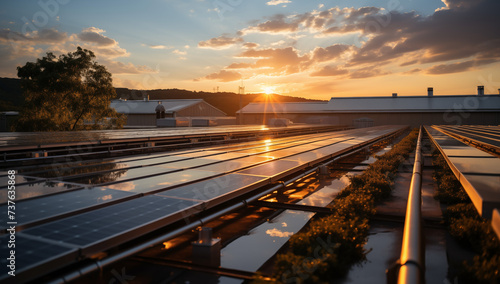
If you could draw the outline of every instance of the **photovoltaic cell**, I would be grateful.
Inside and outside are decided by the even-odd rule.
[[[15,262],[17,283],[21,283],[23,278],[19,278],[21,272],[39,265],[38,270],[46,273],[61,265],[67,265],[77,260],[77,249],[62,245],[51,243],[34,238],[27,238],[21,233],[16,233],[15,242]],[[10,256],[10,249],[7,245],[10,235],[5,235],[0,237],[0,255],[2,256],[0,259],[0,282],[11,276],[7,274],[8,270],[8,262],[7,257]],[[32,276],[37,275],[37,272],[31,272]]]
[[[97,187],[99,188],[83,189],[33,199],[29,199],[24,201],[16,202],[16,220],[18,229],[23,225],[48,218],[51,218],[59,215],[77,211],[96,206],[114,202],[118,200],[130,197],[137,194],[111,189]],[[7,217],[7,204],[0,206],[0,214]],[[0,228],[3,229],[5,225],[1,223]]]
[[[23,234],[32,236],[36,236],[55,241],[75,245],[83,248],[88,252],[95,252],[94,248],[104,249],[114,246],[144,234],[149,231],[182,219],[184,211],[199,204],[198,202],[189,201],[158,196],[150,195],[106,207],[56,221],[24,230]]]

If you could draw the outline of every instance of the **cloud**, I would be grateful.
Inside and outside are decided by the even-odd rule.
[[[172,46],[158,45],[149,45],[143,44],[141,45],[146,46],[152,49],[169,49],[173,48]]]
[[[91,27],[83,29],[81,33],[77,35],[78,39],[85,42],[90,43],[96,44],[98,46],[116,46],[118,43],[114,40],[106,36],[102,35],[102,33],[105,33],[105,30],[94,27]]]
[[[449,64],[442,64],[436,65],[428,69],[427,72],[429,74],[445,74],[461,72],[469,70],[475,65],[475,62],[472,60],[468,61]]]
[[[187,53],[187,51],[181,51],[177,49],[171,52],[174,54],[181,55],[186,55]]]
[[[0,30],[0,42],[9,43],[23,43],[36,45],[39,44],[54,44],[63,43],[68,40],[67,33],[61,32],[53,28],[48,29],[42,29],[35,31],[31,33],[22,34],[18,32],[8,29],[4,29]]]
[[[217,80],[221,82],[227,82],[239,80],[243,77],[242,76],[240,73],[234,71],[230,71],[222,70],[221,71],[210,74],[204,77],[204,79],[211,80]]]
[[[412,69],[403,73],[403,74],[408,75],[418,73],[422,71],[422,69],[420,68],[415,68],[413,69]]]
[[[242,30],[241,33],[245,34],[252,33],[286,33],[295,32],[299,30],[299,25],[303,20],[299,17],[300,18],[293,17],[292,19],[288,19],[285,15],[278,14],[275,15],[269,20],[252,27],[252,26]]]
[[[116,74],[137,74],[150,73],[154,73],[157,71],[153,69],[146,66],[137,66],[129,62],[130,63],[125,63],[117,61],[109,60],[101,60],[100,63],[104,65],[108,70],[110,72],[115,75]]]
[[[474,5],[465,5],[463,1],[456,1],[448,2],[450,8],[437,11],[429,17],[424,17],[417,15],[413,12],[409,13],[394,12],[387,14],[388,24],[384,27],[380,25],[378,29],[372,28],[363,29],[363,33],[370,37],[354,55],[350,64],[379,64],[385,61],[392,61],[398,59],[405,59],[409,56],[420,55],[418,60],[411,63],[433,63],[472,58],[477,59],[500,60],[500,35],[494,27],[500,26],[500,19],[494,11],[500,10],[500,1],[490,0],[482,1],[474,1]],[[466,64],[435,68],[431,72],[442,72],[438,70],[468,70],[468,68],[457,68]],[[352,24],[358,26],[368,25],[371,19],[361,17]]]
[[[257,60],[252,66],[252,68],[260,68],[264,69],[261,73],[274,76],[294,74],[306,69],[310,63],[310,59],[308,55],[300,56],[297,50],[291,47],[284,48],[273,48],[256,50],[254,49],[250,49],[242,52],[238,57],[247,58],[256,58]]]
[[[335,44],[325,48],[319,47],[315,48],[312,53],[312,57],[314,61],[321,62],[328,61],[337,58],[345,52],[349,50],[351,47],[350,45],[342,44]]]
[[[241,69],[252,68],[253,64],[247,63],[234,63],[230,64],[230,65],[225,68],[227,69]]]
[[[259,44],[251,42],[247,42],[243,44],[243,47],[246,48],[255,48],[259,47]]]
[[[347,71],[349,70],[339,68],[338,66],[325,66],[319,70],[310,74],[310,76],[314,76],[312,77],[319,76],[333,76],[344,75],[350,72]]]
[[[288,0],[287,0],[272,0],[270,1],[265,4],[270,5],[274,5],[287,4],[292,2]]]
[[[349,78],[352,79],[357,79],[373,77],[385,75],[389,74],[388,72],[382,71],[380,68],[368,67],[367,68],[363,68],[350,73]]]
[[[228,37],[223,35],[206,41],[201,41],[198,43],[198,47],[202,48],[219,49],[223,49],[228,48],[238,43],[243,42],[243,39],[240,37]]]

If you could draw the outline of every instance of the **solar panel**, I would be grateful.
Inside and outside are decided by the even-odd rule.
[[[325,154],[315,150],[316,151],[311,151],[304,153],[298,154],[285,158],[287,160],[296,161],[300,163],[301,164],[307,164],[318,160],[328,156]]]
[[[500,176],[500,159],[490,155],[490,157],[472,157],[474,158],[466,157],[451,157],[450,159],[455,166],[460,172],[464,173],[487,174],[492,175],[496,175]]]
[[[127,241],[173,222],[180,220],[186,216],[184,212],[189,209],[195,208],[200,202],[150,195],[106,207],[52,222],[24,230],[23,234],[31,236],[36,236],[55,241],[79,246],[83,249],[82,254],[88,254],[98,252]]]
[[[167,168],[160,166],[149,166],[147,167],[136,168],[130,169],[123,169],[110,172],[106,172],[93,174],[77,177],[69,178],[61,178],[65,181],[91,185],[104,184],[108,184],[134,179],[155,175],[168,173],[176,170]]]
[[[165,168],[188,169],[189,168],[201,166],[220,162],[220,160],[212,159],[206,158],[208,159],[202,158],[197,158],[193,159],[170,163],[161,166]]]
[[[226,161],[224,162],[206,166],[201,167],[197,168],[199,170],[212,171],[220,173],[226,173],[254,165],[252,163],[248,163],[242,162],[238,160],[229,160],[231,161]]]
[[[15,252],[15,261],[16,271],[15,282],[20,283],[49,272],[61,266],[67,265],[77,260],[78,250],[69,246],[62,244],[56,244],[47,242],[41,239],[27,237],[20,233],[16,233],[15,243],[16,247]],[[7,274],[9,270],[7,257],[10,257],[10,249],[7,245],[10,235],[0,237],[0,266],[0,281],[7,280],[14,277]]]
[[[151,177],[140,179],[132,180],[124,182],[112,184],[105,186],[108,188],[139,193],[148,193],[187,183],[206,178],[214,176],[220,174],[215,172],[198,170],[191,169]]]
[[[219,204],[223,202],[247,192],[250,190],[269,182],[269,178],[263,177],[239,174],[229,174],[221,176],[215,178],[164,191],[155,195],[191,200],[206,201],[212,200],[212,205]]]
[[[29,198],[50,194],[62,192],[75,189],[83,187],[81,185],[77,185],[55,181],[43,181],[17,186],[16,187],[16,201],[18,201]],[[0,203],[4,203],[7,202],[7,189],[0,189]]]
[[[247,169],[237,172],[243,174],[263,176],[268,177],[272,177],[273,181],[285,176],[289,174],[291,171],[300,166],[300,163],[296,161],[278,160],[273,161]]]
[[[109,204],[137,194],[105,188],[99,188],[84,189],[52,195],[44,197],[22,201],[16,203],[16,218],[18,231],[24,225],[49,218],[53,218],[62,214],[67,214],[71,212],[77,212],[87,208],[102,205],[107,203]],[[0,214],[7,217],[7,204],[0,206]],[[4,229],[5,224],[1,224],[0,228]]]

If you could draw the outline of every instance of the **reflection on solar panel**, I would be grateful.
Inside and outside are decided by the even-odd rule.
[[[188,200],[207,201],[212,200],[211,206],[222,203],[222,202],[243,194],[250,190],[268,183],[269,179],[265,177],[261,177],[239,174],[228,174],[222,176],[188,185],[157,193],[156,195],[176,198],[180,198]]]
[[[82,188],[82,185],[78,185],[53,181],[42,181],[40,182],[32,183],[24,185],[16,186],[16,200],[18,201],[29,198],[45,195],[62,192],[79,188]],[[0,189],[0,203],[4,203],[7,202],[7,189]]]
[[[163,174],[175,171],[176,170],[158,166],[148,166],[150,167],[145,167],[129,169],[125,169],[114,171],[82,176],[81,177],[63,178],[64,181],[77,183],[84,184],[100,184],[102,185],[116,183],[121,181],[125,181],[140,178],[156,175]]]
[[[150,195],[88,212],[24,230],[23,234],[27,235],[75,245],[82,248],[84,254],[89,254],[112,247],[153,230],[184,218],[183,211],[195,206],[200,202],[189,201],[158,196]]]
[[[16,203],[16,218],[18,231],[24,225],[45,219],[55,217],[62,214],[67,214],[71,212],[77,212],[84,209],[118,201],[136,194],[127,192],[104,188],[93,188],[91,189],[84,189],[33,199],[22,201]],[[7,217],[7,204],[0,206],[0,214]],[[5,224],[0,224],[0,229],[4,229]]]
[[[295,161],[279,160],[275,160],[277,161],[273,161],[247,169],[237,172],[244,174],[261,176],[268,177],[272,178],[273,181],[277,180],[289,174],[296,169],[301,166],[299,162]]]
[[[106,187],[114,189],[133,192],[140,193],[150,193],[163,190],[171,187],[180,185],[196,181],[202,179],[214,176],[220,174],[215,172],[190,169],[152,177],[142,179],[138,179],[124,182],[107,185]]]

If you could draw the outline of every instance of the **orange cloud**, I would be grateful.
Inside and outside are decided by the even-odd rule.
[[[224,35],[205,41],[201,41],[198,43],[198,47],[202,48],[219,49],[223,49],[228,48],[238,43],[243,42],[243,39],[240,37],[233,37],[235,38],[224,36]]]
[[[242,76],[239,72],[222,70],[221,71],[210,74],[204,77],[204,79],[211,80],[216,80],[222,82],[227,82],[239,80],[243,77]]]

